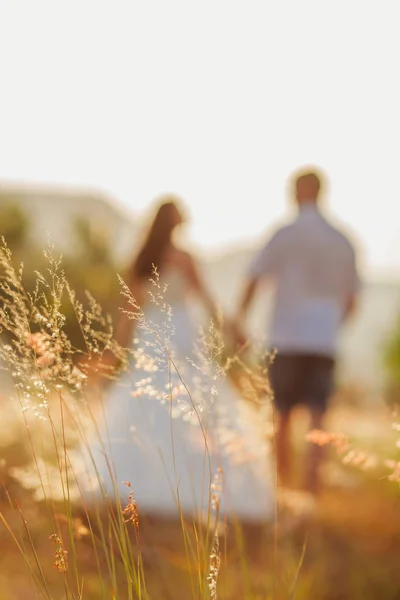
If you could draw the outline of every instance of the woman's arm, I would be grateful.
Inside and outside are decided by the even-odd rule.
[[[225,335],[232,339],[233,343],[240,347],[244,345],[246,341],[236,322],[222,315],[217,305],[211,295],[201,275],[195,262],[189,254],[187,257],[187,273],[192,288],[198,295],[201,299],[210,316],[216,325],[218,327],[223,329]]]
[[[185,271],[188,278],[191,289],[198,295],[212,319],[217,323],[220,319],[220,315],[216,304],[210,293],[208,288],[205,283],[193,258],[189,254],[185,254],[184,263]]]

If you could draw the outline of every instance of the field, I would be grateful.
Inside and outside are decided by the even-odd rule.
[[[49,253],[47,275],[38,275],[37,287],[27,294],[19,273],[13,268],[9,253],[4,249],[2,259],[5,276],[2,284],[3,302],[0,313],[3,336],[0,346],[2,361],[7,367],[2,379],[0,438],[0,600],[135,600],[311,600],[394,600],[400,597],[400,472],[397,418],[380,399],[373,406],[356,393],[337,392],[325,425],[326,432],[315,432],[312,441],[306,439],[308,427],[306,416],[301,410],[293,417],[295,467],[287,489],[278,488],[275,521],[264,526],[224,521],[217,508],[210,508],[206,520],[189,519],[177,511],[177,519],[161,520],[159,516],[138,512],[134,498],[109,502],[105,496],[98,506],[90,509],[76,484],[73,456],[79,443],[88,439],[87,407],[95,417],[101,406],[97,374],[109,364],[97,360],[111,351],[123,365],[127,352],[113,338],[112,324],[90,295],[85,309],[70,289],[57,261]],[[301,491],[301,477],[307,443],[326,444],[320,493],[315,497]],[[227,361],[214,326],[209,327],[199,362],[207,379],[207,398],[214,398],[214,371]],[[254,361],[236,369],[227,368],[228,375],[246,375],[236,379],[251,402],[251,387],[258,397],[261,383],[266,381]],[[65,329],[65,296],[72,307],[86,350],[78,354]],[[161,304],[167,319],[165,342],[161,330],[155,329],[156,349],[163,353],[169,366],[169,311]],[[139,349],[130,349],[132,358],[154,371],[154,358]],[[133,311],[139,325],[154,334],[152,327],[133,300]],[[174,393],[168,390],[171,405]]]
[[[215,595],[206,586],[202,592],[197,580],[205,577],[203,559],[194,560],[183,543],[182,524],[139,514],[140,550],[146,588],[139,597],[163,600],[199,598],[216,598],[228,600],[307,599],[333,599],[394,600],[400,596],[400,491],[397,482],[389,481],[383,467],[365,471],[356,466],[345,466],[333,448],[328,450],[323,471],[324,486],[316,500],[297,490],[307,423],[305,415],[299,412],[295,423],[297,467],[294,474],[292,490],[280,490],[277,525],[264,530],[254,527],[221,529],[219,536],[220,567]],[[45,598],[123,599],[131,597],[123,557],[117,547],[113,549],[115,579],[112,583],[107,564],[108,556],[95,525],[89,534],[85,511],[78,501],[68,507],[64,500],[51,502],[38,499],[33,484],[10,475],[10,466],[24,463],[29,452],[28,438],[20,427],[16,438],[9,437],[7,444],[1,446],[3,487],[0,507],[3,523],[0,527],[0,600],[28,600],[41,597],[34,584],[27,559],[46,584]],[[384,406],[369,411],[343,406],[339,398],[334,404],[327,423],[327,430],[349,433],[355,447],[384,456],[392,456],[396,438],[391,424],[392,416]],[[54,532],[55,523],[70,563],[66,572],[53,566],[58,545],[50,537]],[[187,523],[187,530],[192,543],[201,548],[202,539],[195,539],[192,523]],[[131,544],[138,556],[134,525],[131,529]],[[11,536],[15,534],[23,549],[21,553]],[[70,532],[72,528],[74,549],[72,562]],[[75,561],[79,575],[73,572]]]

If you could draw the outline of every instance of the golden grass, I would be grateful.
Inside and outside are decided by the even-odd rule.
[[[297,458],[292,490],[278,490],[278,521],[267,526],[220,522],[216,527],[212,519],[218,519],[218,503],[211,485],[208,523],[183,517],[178,506],[176,520],[137,512],[134,495],[125,503],[116,495],[112,504],[104,497],[100,507],[89,509],[75,488],[69,453],[85,438],[85,429],[77,429],[76,407],[96,408],[83,393],[91,365],[98,367],[103,352],[113,352],[125,365],[126,351],[113,340],[113,324],[89,295],[87,309],[77,302],[64,277],[58,260],[48,253],[49,275],[38,274],[37,289],[27,294],[21,274],[13,268],[10,252],[3,248],[1,259],[4,271],[0,319],[4,334],[0,352],[12,378],[12,396],[2,399],[4,436],[0,441],[0,600],[36,599],[62,600],[280,600],[286,598],[325,600],[394,600],[400,596],[400,539],[399,496],[397,477],[396,431],[391,428],[392,417],[383,407],[373,412],[344,410],[338,402],[329,415],[326,428],[348,436],[335,448],[327,447],[323,490],[317,500],[296,490],[303,461],[307,423],[301,410],[295,417],[295,454]],[[235,359],[228,370],[249,401],[257,405],[268,392],[261,370]],[[199,359],[206,377],[228,368],[214,327],[210,328]],[[62,299],[65,294],[73,306],[86,349],[77,353],[63,330]],[[162,340],[164,332],[150,325],[125,287],[122,291],[131,303],[133,316],[141,327],[149,327],[169,366],[174,362]],[[169,308],[162,304],[161,290],[156,281],[156,296],[170,329]],[[378,454],[379,461],[366,471],[363,456]],[[130,350],[132,360],[143,360],[143,354]],[[315,439],[323,444],[325,439],[320,432]],[[385,465],[385,456],[393,459],[393,465]]]
[[[300,600],[312,598],[318,600],[361,598],[365,600],[397,598],[400,588],[400,573],[398,566],[400,555],[400,522],[399,509],[400,493],[396,484],[380,479],[378,474],[353,472],[356,481],[352,486],[344,476],[342,485],[326,485],[317,501],[318,510],[305,518],[295,518],[292,511],[282,509],[277,564],[273,561],[274,544],[271,530],[260,531],[257,527],[244,527],[240,539],[230,530],[220,535],[221,566],[218,581],[218,598],[227,600],[288,598],[306,535],[307,546],[294,597]],[[182,537],[182,526],[180,522],[149,515],[140,515],[141,550],[148,597],[161,600],[193,598],[190,571],[199,567],[192,556],[189,561]],[[65,598],[64,574],[54,567],[56,547],[50,537],[54,533],[46,502],[34,500],[31,491],[23,489],[19,481],[8,478],[6,493],[3,487],[0,511],[8,525],[24,543],[28,558],[34,558],[27,541],[26,526],[32,539],[52,598]],[[100,542],[95,553],[84,510],[78,506],[72,506],[72,518],[76,558],[79,567],[85,600],[113,598],[112,584],[107,574],[107,559]],[[0,561],[0,598],[10,600],[37,598],[29,571],[4,524],[0,529],[1,556]],[[64,549],[70,552],[69,531],[64,501],[53,504]],[[8,463],[18,462],[21,448],[16,444],[8,448]],[[115,569],[117,580],[124,581],[124,566],[115,550]],[[330,422],[342,422],[343,416],[339,409],[331,411]],[[352,421],[365,423],[369,421],[366,414],[354,412]],[[193,526],[187,523],[191,543],[197,540]],[[333,452],[329,458],[346,474],[346,467],[341,467],[338,459]],[[305,424],[300,417],[297,428],[300,438]],[[134,549],[135,526],[130,530]],[[127,598],[121,590],[117,598]],[[98,564],[103,575],[99,576]]]

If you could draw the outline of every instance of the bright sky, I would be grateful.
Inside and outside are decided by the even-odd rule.
[[[348,225],[365,249],[368,269],[400,272],[400,234],[399,197],[400,115],[398,0],[196,0],[34,0],[0,0],[0,179],[91,185],[109,192],[139,213],[162,191],[177,191],[186,199],[192,216],[191,235],[196,244],[211,250],[236,242],[251,243],[286,211],[285,180],[292,169],[309,161],[321,165],[331,178],[329,208]]]

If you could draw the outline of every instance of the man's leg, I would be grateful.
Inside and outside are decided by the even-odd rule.
[[[328,357],[320,356],[309,356],[307,363],[307,377],[306,386],[308,401],[308,405],[310,412],[310,429],[323,429],[323,423],[333,385],[334,365],[334,360]],[[323,448],[313,443],[309,443],[307,457],[305,479],[305,485],[308,490],[313,493],[318,492],[320,483],[319,478],[319,470],[323,457]]]
[[[289,483],[292,467],[291,422],[291,418],[292,408],[295,406],[298,395],[299,363],[296,355],[288,354],[278,354],[269,368],[269,378],[274,398],[277,419],[275,436],[276,458],[279,484],[286,487]]]
[[[319,470],[323,457],[323,448],[315,443],[309,443],[306,457],[305,488],[312,493],[317,493],[319,489]],[[310,429],[323,429],[323,421],[325,414],[325,410],[311,409]]]

